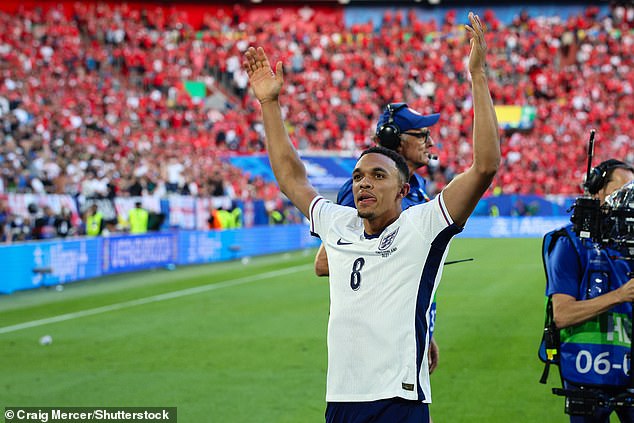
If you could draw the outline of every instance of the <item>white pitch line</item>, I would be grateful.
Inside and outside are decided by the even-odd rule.
[[[103,313],[166,300],[178,298],[203,292],[254,282],[259,280],[271,278],[297,272],[308,268],[311,265],[302,265],[269,272],[258,275],[229,280],[217,283],[194,287],[148,297],[123,302],[56,316],[13,325],[4,327],[0,327],[0,334],[8,333],[53,323],[71,320],[82,317],[94,315]]]

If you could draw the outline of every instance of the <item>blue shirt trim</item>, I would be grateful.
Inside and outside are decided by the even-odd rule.
[[[451,224],[440,232],[432,242],[431,247],[424,266],[421,278],[417,297],[415,330],[416,330],[416,350],[417,375],[420,374],[426,343],[425,343],[427,331],[426,312],[430,304],[433,300],[432,295],[435,280],[441,265],[442,258],[452,237],[461,232],[461,228],[455,224]],[[418,385],[418,400],[425,400],[425,397],[419,383]]]

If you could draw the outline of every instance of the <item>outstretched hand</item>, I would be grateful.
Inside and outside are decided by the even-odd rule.
[[[243,68],[247,72],[251,86],[256,97],[262,105],[267,102],[277,101],[280,92],[283,84],[283,73],[282,62],[277,62],[275,73],[273,73],[270,63],[262,47],[254,48],[250,46],[244,54]]]
[[[472,25],[465,25],[465,27],[471,34],[470,44],[471,50],[469,57],[469,70],[472,75],[475,72],[484,72],[485,70],[486,53],[487,47],[484,34],[486,27],[481,21],[478,15],[474,15],[473,12],[469,12],[468,18],[471,24]]]

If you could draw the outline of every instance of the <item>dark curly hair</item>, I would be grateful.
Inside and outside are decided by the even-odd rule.
[[[403,183],[408,182],[410,177],[409,173],[409,169],[405,160],[402,156],[393,150],[384,147],[378,146],[374,146],[363,151],[360,158],[367,154],[374,153],[385,155],[394,161],[400,174],[403,179]]]

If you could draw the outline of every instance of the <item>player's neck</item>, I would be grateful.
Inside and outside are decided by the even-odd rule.
[[[399,218],[401,211],[399,206],[399,209],[393,212],[385,213],[383,215],[371,218],[364,218],[363,220],[364,230],[367,235],[375,235],[379,234],[387,227]]]

